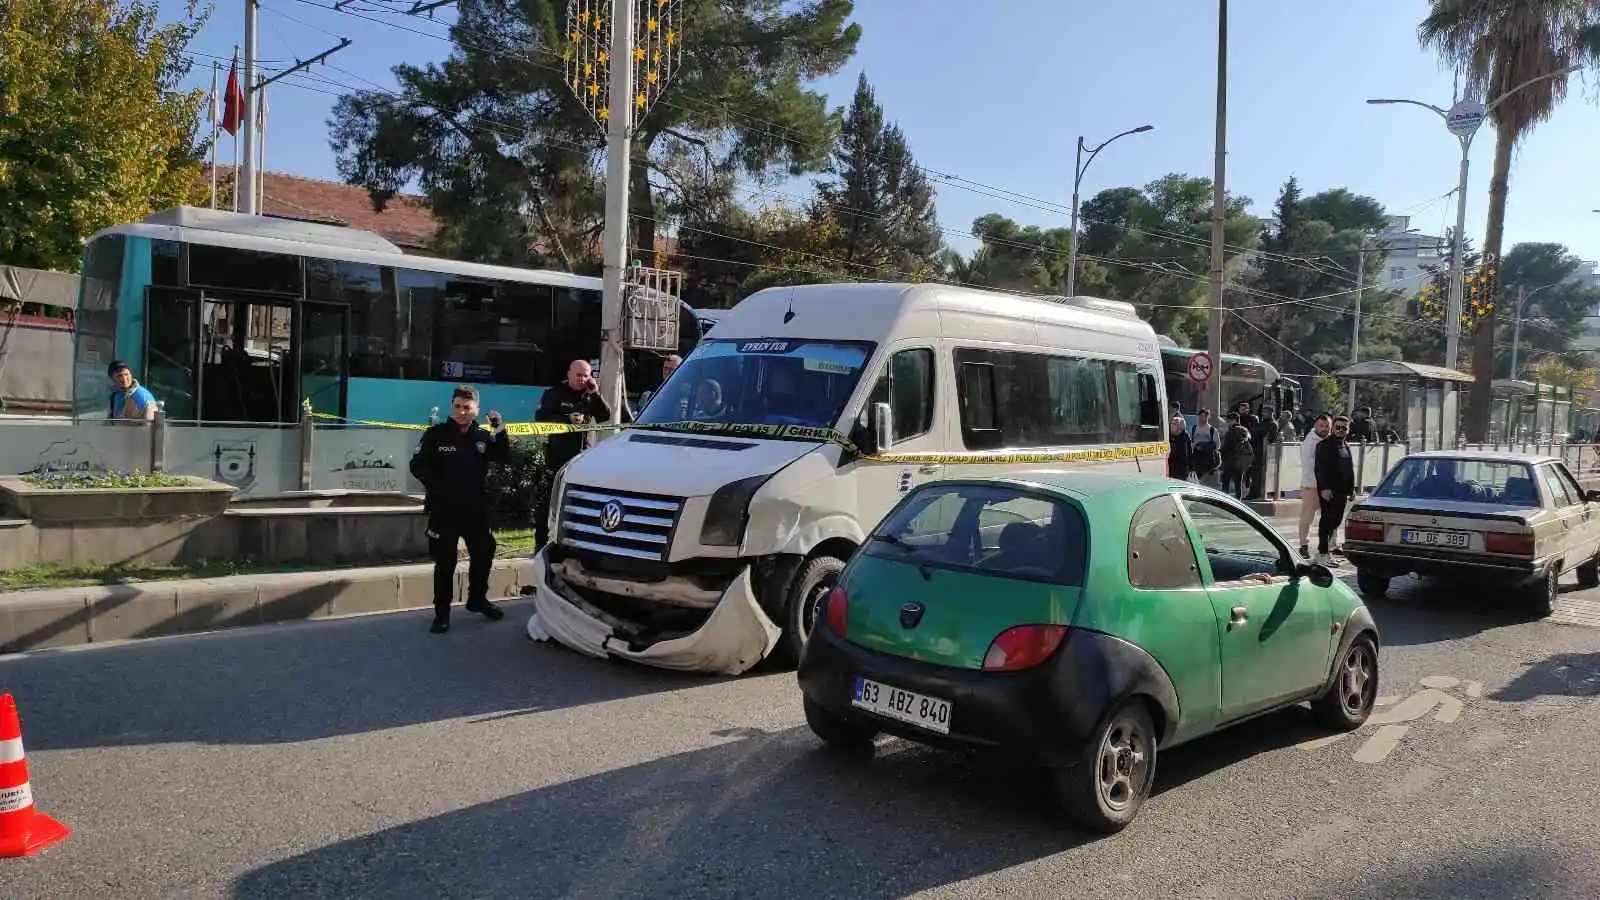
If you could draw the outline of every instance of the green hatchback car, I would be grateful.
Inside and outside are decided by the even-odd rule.
[[[876,528],[839,576],[806,646],[797,673],[811,730],[831,748],[869,752],[880,732],[934,746],[1019,752],[1045,765],[1060,801],[1077,823],[1111,833],[1131,822],[1154,782],[1157,752],[1266,713],[1307,701],[1328,728],[1351,731],[1367,721],[1377,697],[1380,636],[1360,596],[1321,566],[1300,562],[1269,524],[1234,498],[1209,488],[1157,476],[1053,470],[933,482],[909,491]]]

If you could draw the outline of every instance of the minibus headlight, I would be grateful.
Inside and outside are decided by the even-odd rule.
[[[736,547],[740,545],[747,524],[749,503],[753,496],[771,476],[759,475],[732,482],[718,489],[712,496],[708,505],[701,533],[701,543],[710,546]]]

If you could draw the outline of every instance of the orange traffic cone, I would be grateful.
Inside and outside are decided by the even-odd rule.
[[[68,827],[35,810],[21,735],[19,716],[13,696],[9,693],[0,695],[0,859],[31,855],[65,839],[70,833]]]

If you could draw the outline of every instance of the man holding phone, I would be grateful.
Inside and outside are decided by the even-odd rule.
[[[545,391],[535,415],[535,421],[579,425],[587,425],[606,422],[611,419],[612,412],[599,394],[599,384],[588,361],[577,358],[569,364],[566,381]],[[549,519],[550,487],[556,472],[585,448],[588,435],[582,431],[548,436],[545,450],[546,478],[540,502],[534,513],[537,546],[541,548],[550,540]]]
[[[486,477],[489,463],[508,463],[511,443],[497,411],[489,412],[489,430],[478,424],[479,396],[475,388],[463,384],[453,391],[451,417],[425,430],[410,464],[410,471],[426,489],[427,534],[434,566],[433,593],[435,616],[430,632],[437,634],[448,631],[459,543],[464,540],[470,556],[465,609],[482,614],[493,622],[505,614],[487,599],[488,579],[497,546],[490,527]]]

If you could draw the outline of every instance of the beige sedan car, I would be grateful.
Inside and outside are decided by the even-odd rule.
[[[1412,573],[1510,590],[1535,611],[1545,615],[1553,610],[1559,577],[1574,570],[1583,587],[1600,586],[1600,491],[1585,491],[1559,458],[1494,451],[1430,451],[1407,455],[1369,496],[1351,508],[1345,524],[1345,556],[1358,569],[1358,588],[1369,597],[1383,597],[1392,578]]]

